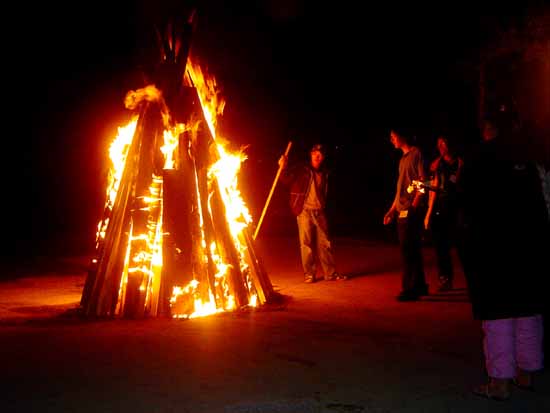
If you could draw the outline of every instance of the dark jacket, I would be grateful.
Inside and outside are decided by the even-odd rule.
[[[539,314],[544,310],[545,298],[543,284],[549,273],[548,267],[544,262],[550,250],[549,241],[550,230],[543,200],[541,183],[534,164],[514,161],[497,139],[483,143],[473,156],[465,161],[463,180],[466,246],[464,268],[468,286],[474,318],[484,320],[524,317]]]
[[[313,178],[313,168],[308,164],[302,164],[285,169],[281,175],[281,181],[290,186],[290,207],[293,214],[297,216],[301,213]],[[326,200],[328,185],[328,172],[325,168],[321,167],[319,171],[321,174],[321,184],[316,187],[316,192],[323,210],[326,205]]]

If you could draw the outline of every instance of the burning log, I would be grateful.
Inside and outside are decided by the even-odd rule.
[[[193,210],[193,188],[186,176],[181,170],[164,170],[163,215],[163,229],[164,233],[163,244],[163,254],[162,281],[160,295],[160,304],[159,313],[165,315],[170,315],[170,300],[176,281],[182,282],[186,286],[192,279],[192,252],[193,238],[190,228],[200,228],[198,217]],[[182,137],[180,137],[180,148],[184,147]],[[191,224],[195,218],[197,222],[196,225]]]
[[[201,127],[200,122],[198,127],[194,132],[192,147],[193,151],[198,193],[200,196],[200,207],[202,218],[204,239],[205,243],[205,255],[207,258],[207,267],[206,272],[202,275],[200,280],[201,294],[204,300],[209,301],[209,296],[208,289],[215,290],[215,275],[216,271],[212,256],[211,245],[215,240],[214,229],[210,209],[208,203],[209,192],[207,175],[209,163],[208,145],[210,138]]]
[[[124,313],[126,317],[140,317],[144,315],[147,296],[150,292],[150,286],[153,276],[151,264],[154,252],[149,244],[155,236],[156,227],[160,214],[159,205],[162,180],[155,185],[153,177],[161,174],[161,167],[158,163],[158,147],[157,140],[162,128],[161,118],[158,106],[150,105],[144,115],[146,122],[142,130],[143,135],[140,147],[138,172],[136,178],[135,196],[132,214],[132,235],[130,241],[130,265],[126,290]]]
[[[240,266],[239,256],[234,244],[226,218],[225,207],[221,198],[217,182],[213,181],[212,185],[213,189],[210,203],[213,221],[218,241],[217,245],[220,250],[222,258],[228,263],[228,270],[231,289],[233,293],[238,307],[249,304],[245,281]]]
[[[263,304],[269,301],[274,292],[272,284],[260,258],[256,253],[256,250],[254,246],[254,240],[247,227],[243,232],[242,237],[246,246],[246,250],[245,252],[247,257],[246,261],[250,264],[250,271],[254,281],[254,285],[261,287],[256,289],[260,303]]]
[[[130,220],[130,195],[133,188],[133,182],[137,173],[138,153],[144,120],[141,116],[138,124],[127,155],[125,167],[121,179],[117,194],[111,213],[104,241],[99,243],[97,265],[90,270],[81,299],[81,306],[86,316],[114,315],[118,299],[118,291],[123,270],[126,246],[128,242],[128,234],[125,230]],[[142,114],[147,109],[144,107]]]

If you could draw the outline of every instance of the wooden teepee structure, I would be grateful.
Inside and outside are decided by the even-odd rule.
[[[218,101],[214,80],[205,78],[199,66],[192,62],[189,55],[194,16],[193,12],[188,19],[180,24],[167,23],[157,31],[161,62],[155,71],[152,84],[126,95],[126,107],[136,112],[135,118],[121,133],[111,148],[119,162],[107,192],[107,200],[103,218],[99,224],[96,246],[96,255],[92,261],[81,299],[82,314],[92,317],[124,316],[133,318],[147,316],[191,317],[266,303],[272,295],[273,288],[258,256],[248,226],[251,221],[235,183],[235,174],[242,159],[240,154],[227,153],[216,136],[215,117],[224,105]]]

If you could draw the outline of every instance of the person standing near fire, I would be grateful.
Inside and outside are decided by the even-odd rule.
[[[347,277],[337,272],[328,231],[328,224],[325,212],[328,184],[328,172],[324,165],[326,151],[324,145],[316,144],[311,148],[309,163],[287,168],[288,159],[284,154],[279,160],[279,165],[282,170],[281,181],[290,186],[290,205],[292,213],[297,217],[298,231],[302,265],[306,284],[316,282],[317,266],[318,260],[325,280],[330,281],[347,279]]]
[[[474,393],[485,398],[504,400],[510,397],[512,386],[533,391],[535,372],[543,369],[544,354],[543,347],[543,313],[548,300],[544,282],[548,274],[548,267],[544,261],[550,250],[550,226],[542,192],[541,182],[531,155],[525,152],[526,140],[515,135],[505,114],[498,113],[485,120],[482,131],[483,141],[466,161],[462,179],[467,241],[465,273],[474,319],[480,320],[484,335],[483,346],[488,381],[474,388]]]
[[[390,142],[403,153],[399,163],[399,172],[395,197],[392,205],[384,217],[383,224],[387,225],[396,219],[401,253],[403,262],[402,285],[402,290],[396,298],[400,301],[415,301],[424,295],[428,295],[428,286],[425,279],[422,252],[422,238],[424,210],[424,193],[415,186],[413,181],[425,182],[426,177],[423,158],[420,150],[412,144],[408,135],[400,130],[392,129],[390,133]]]
[[[457,248],[459,257],[462,262],[462,246],[458,239],[459,199],[458,183],[463,169],[463,161],[450,147],[449,138],[440,135],[437,141],[437,146],[440,156],[430,165],[430,171],[433,175],[429,196],[428,209],[424,221],[425,229],[431,228],[437,259],[439,282],[439,291],[447,291],[453,289],[453,264],[451,254],[451,249],[454,244]]]

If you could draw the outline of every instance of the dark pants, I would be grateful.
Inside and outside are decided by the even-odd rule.
[[[438,273],[440,280],[447,280],[452,281],[454,276],[451,254],[451,250],[453,243],[455,221],[451,214],[440,211],[436,211],[432,219],[432,233],[438,265]]]
[[[427,288],[423,266],[422,247],[422,240],[421,240],[423,224],[421,214],[417,211],[413,212],[409,211],[407,218],[398,218],[397,224],[401,253],[403,262],[402,289],[405,292],[413,292],[420,291]]]
[[[437,259],[439,276],[440,280],[445,280],[452,281],[454,276],[453,265],[451,255],[451,248],[456,247],[459,260],[463,266],[464,261],[463,246],[463,238],[458,226],[458,214],[452,209],[447,210],[443,209],[435,212],[432,219],[432,233]]]

